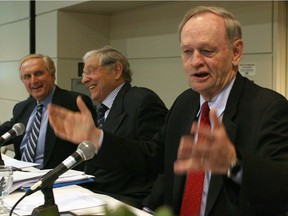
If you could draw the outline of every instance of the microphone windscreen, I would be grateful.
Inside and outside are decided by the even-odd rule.
[[[25,126],[21,123],[17,123],[12,127],[16,134],[18,136],[23,134],[25,130]]]
[[[82,155],[82,157],[85,161],[90,159],[93,158],[96,152],[95,148],[93,143],[89,141],[84,141],[82,142],[78,145],[77,152]]]

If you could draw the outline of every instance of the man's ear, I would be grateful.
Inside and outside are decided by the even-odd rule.
[[[233,57],[232,62],[233,66],[238,66],[239,63],[243,54],[243,43],[242,39],[238,39],[234,41],[233,48]]]
[[[115,72],[115,78],[118,79],[122,77],[123,69],[123,65],[121,63],[117,62],[115,64],[114,74]]]

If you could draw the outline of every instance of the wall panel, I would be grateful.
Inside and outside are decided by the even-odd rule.
[[[66,89],[71,90],[71,82],[72,78],[76,78],[77,76],[78,62],[81,60],[69,59],[57,59],[57,80],[57,84],[62,88]]]
[[[72,6],[70,5],[75,5],[82,2],[85,2],[85,0],[78,1],[74,0],[69,1],[69,0],[62,1],[46,0],[40,0],[36,1],[36,13],[37,15],[50,12],[53,11],[55,11],[62,8]]]
[[[5,25],[0,26],[0,57],[0,61],[6,61],[17,60],[21,58],[28,53],[29,53],[29,22],[26,18],[26,20],[23,20]]]
[[[0,76],[1,84],[0,88],[4,90],[0,92],[0,98],[2,99],[6,99],[10,101],[15,101],[15,102],[27,97],[28,95],[22,82],[20,79],[18,69],[19,61],[15,61],[17,62],[9,62],[1,63],[0,66]]]
[[[247,54],[243,56],[241,63],[248,64],[254,64],[255,66],[256,71],[255,75],[250,76],[248,75],[247,77],[252,80],[259,85],[272,89],[272,82],[273,76],[272,78],[273,64],[273,56],[270,54]]]
[[[20,59],[29,52],[29,1],[1,1],[0,4],[0,74],[0,103],[1,107],[0,118],[0,122],[4,122],[12,117],[12,109],[16,103],[22,100],[28,96],[24,87],[19,77],[18,66]]]
[[[84,54],[86,52],[89,50],[94,49],[105,44],[109,44],[110,38],[110,17],[102,15],[86,14],[63,12],[59,12],[58,17],[58,28],[57,37],[58,51],[57,56],[63,58],[67,58],[80,59]]]
[[[57,40],[58,40],[57,36],[58,28],[57,22],[58,17],[58,13],[57,11],[53,11],[48,13],[37,15],[36,20],[36,52],[48,55],[53,58],[57,56],[58,44]]]
[[[29,16],[29,8],[30,6],[29,1],[1,1],[0,4],[0,25],[1,25],[17,21],[24,19],[27,19]]]
[[[21,80],[20,79],[18,69],[18,61],[14,62],[1,62],[0,65],[0,102],[1,108],[0,117],[0,121],[3,122],[11,118],[12,116],[12,109],[15,104],[23,99],[28,97],[27,91],[26,90]]]
[[[163,99],[169,108],[177,95],[188,87],[181,61],[177,28],[180,21],[186,12],[192,7],[198,5],[211,5],[222,6],[232,11],[243,27],[244,51],[242,63],[252,63],[256,65],[256,75],[247,77],[268,88],[278,89],[279,84],[276,80],[279,72],[275,69],[284,67],[276,67],[286,63],[286,54],[279,53],[279,48],[282,43],[283,37],[279,37],[279,29],[282,28],[283,18],[278,20],[278,14],[284,3],[268,1],[182,1],[156,2],[148,6],[135,7],[126,10],[121,7],[115,12],[117,6],[126,6],[118,1],[113,1],[113,12],[107,13],[110,8],[106,1],[97,1],[95,5],[99,8],[104,8],[106,16],[101,11],[97,14],[74,12],[64,12],[63,8],[86,1],[36,1],[36,51],[50,56],[54,59],[57,70],[56,81],[62,88],[71,89],[71,79],[77,77],[77,65],[86,51],[110,44],[126,54],[134,71],[133,80],[134,85],[149,87],[157,92]],[[16,75],[19,59],[29,51],[29,6],[28,1],[9,1],[0,3],[0,100],[2,106],[0,122],[11,113],[10,107],[18,101],[27,98],[26,91]],[[285,86],[286,80],[280,83]],[[282,17],[287,14],[281,12]]]
[[[159,93],[169,107],[175,98],[170,96],[187,86],[185,79],[175,79],[175,73],[179,73],[179,70],[172,72],[173,69],[179,68],[183,71],[182,67],[178,35],[178,26],[182,18],[187,11],[194,6],[199,5],[199,2],[186,1],[184,2],[172,2],[117,13],[111,16],[111,44],[125,53],[129,59],[136,64],[137,73],[140,72],[138,77],[135,73],[133,83],[142,86],[150,86]],[[272,88],[273,78],[272,74],[273,72],[272,46],[273,42],[272,34],[273,26],[272,20],[273,8],[271,2],[227,2],[216,1],[213,5],[225,7],[232,11],[237,19],[241,22],[243,30],[244,50],[245,54],[241,63],[250,62],[257,64],[257,72],[255,76],[251,77],[255,82],[268,88]],[[161,85],[162,82],[166,82],[166,80],[171,80],[174,87],[173,92],[169,84]],[[159,71],[152,76],[145,77],[153,70]],[[211,2],[200,2],[204,5],[211,5]],[[177,65],[171,66],[172,62]],[[166,87],[163,91],[162,87]],[[157,63],[162,62],[162,64]]]
[[[162,99],[165,103],[167,107],[170,107],[178,95],[185,90],[189,88],[186,76],[183,70],[180,58],[158,58],[153,59],[129,59],[133,73],[133,79],[132,84],[138,86],[147,87],[155,91]]]

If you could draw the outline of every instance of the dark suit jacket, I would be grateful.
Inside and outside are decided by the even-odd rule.
[[[106,158],[113,157],[113,163],[110,163],[111,168],[130,170],[136,172],[160,172],[160,179],[157,185],[162,185],[163,193],[159,193],[159,187],[156,187],[156,194],[152,194],[152,203],[148,200],[144,203],[155,208],[161,205],[166,204],[173,208],[175,215],[179,213],[182,200],[182,196],[185,182],[185,176],[174,175],[173,164],[176,159],[180,137],[185,134],[189,134],[192,123],[196,118],[197,113],[199,109],[199,94],[190,89],[182,93],[176,100],[168,114],[164,125],[159,133],[155,135],[151,142],[139,142],[132,145],[129,140],[113,136],[112,134],[105,133],[102,147],[99,154],[105,155]],[[238,156],[241,158],[248,152],[275,160],[287,160],[288,156],[288,103],[285,97],[273,91],[258,86],[242,76],[238,73],[228,99],[224,113],[223,120],[228,135],[238,152]],[[240,195],[240,186],[223,175],[212,175],[209,187],[206,210],[206,215],[233,216],[241,215],[239,199]],[[114,154],[118,151],[129,152],[129,157],[124,157],[119,154]],[[122,149],[117,149],[121,145]],[[159,200],[162,196],[164,200]]]
[[[246,154],[243,165],[243,169],[242,186],[240,192],[240,202],[242,207],[242,215],[248,216],[251,215],[276,215],[281,213],[288,212],[288,163],[284,162],[265,160],[261,157],[256,157],[252,155]]]
[[[134,87],[127,83],[121,88],[115,100],[102,128],[105,131],[117,136],[124,137],[128,139],[140,141],[146,141],[150,140],[163,124],[167,110],[161,99],[152,91],[146,88]],[[155,178],[155,173],[149,173],[141,174],[124,169],[118,170],[111,170],[109,164],[113,162],[115,155],[120,154],[127,158],[132,158],[129,151],[122,149],[121,144],[116,142],[112,145],[119,145],[119,151],[113,151],[113,155],[103,158],[96,156],[91,160],[87,161],[85,169],[87,173],[95,176],[95,182],[91,185],[88,188],[94,191],[107,194],[137,207],[140,207],[143,200],[151,190],[152,185]],[[133,163],[132,159],[129,163]]]
[[[45,143],[43,169],[48,169],[56,167],[58,165],[71,154],[77,149],[77,145],[73,144],[69,142],[58,138],[55,134],[48,121]],[[15,123],[22,123],[25,125],[27,125],[30,116],[36,104],[36,100],[31,96],[26,100],[18,103],[14,106],[13,111],[13,117],[9,120],[0,125],[0,133],[1,135],[10,130]],[[52,103],[59,105],[74,111],[79,111],[76,102],[77,95],[81,95],[86,104],[91,111],[95,115],[95,110],[91,99],[87,96],[79,93],[67,91],[56,86],[56,88],[52,99]],[[14,144],[15,154],[15,158],[19,160],[21,159],[20,150],[20,145],[23,138],[25,134],[19,136],[14,139],[7,142],[7,144],[12,143]],[[84,164],[77,168],[84,167]]]

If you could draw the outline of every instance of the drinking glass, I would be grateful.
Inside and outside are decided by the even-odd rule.
[[[3,201],[3,200],[9,193],[13,183],[13,174],[12,167],[6,166],[1,165],[0,168],[0,215],[4,215],[9,213],[11,211],[5,207],[4,208]]]

